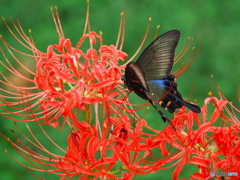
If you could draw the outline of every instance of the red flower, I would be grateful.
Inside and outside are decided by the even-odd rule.
[[[178,179],[178,177],[185,164],[194,164],[198,167],[199,171],[192,175],[191,174],[191,179],[204,179],[211,178],[210,173],[213,172],[237,172],[240,177],[240,158],[239,154],[240,142],[239,140],[240,136],[239,132],[240,128],[239,125],[239,121],[231,113],[229,118],[228,116],[229,110],[226,113],[222,110],[227,109],[227,105],[231,105],[232,104],[223,98],[219,99],[215,97],[210,97],[205,100],[205,104],[202,108],[202,117],[200,118],[195,114],[191,112],[185,112],[184,107],[179,113],[174,116],[173,124],[177,127],[178,131],[178,136],[172,138],[175,143],[171,143],[176,147],[180,149],[185,152],[182,157],[178,162],[178,164],[173,174],[173,179]],[[210,104],[208,103],[212,103],[215,108],[210,118],[208,118],[209,114],[207,106]],[[196,131],[193,126],[194,124],[198,126]],[[175,144],[178,142],[180,144]]]
[[[56,154],[47,147],[49,143],[44,146],[36,137],[29,127],[27,127],[32,137],[25,135],[17,125],[17,127],[23,136],[29,143],[27,146],[20,141],[21,137],[18,137],[14,130],[11,131],[17,136],[18,143],[13,142],[4,136],[12,145],[33,167],[24,165],[30,169],[61,175],[63,179],[70,179],[76,176],[82,179],[95,179],[99,178],[122,179],[130,179],[135,175],[144,175],[149,173],[153,173],[157,170],[179,158],[179,155],[174,156],[166,152],[164,145],[160,148],[160,143],[164,141],[164,135],[162,135],[160,131],[155,130],[155,134],[148,134],[142,131],[143,128],[147,128],[151,130],[145,121],[140,119],[137,123],[136,127],[131,126],[131,122],[127,115],[123,115],[119,117],[110,117],[104,121],[102,129],[100,131],[97,126],[90,125],[84,121],[79,123],[82,127],[81,129],[72,131],[68,138],[68,147],[66,151],[59,147],[48,135],[41,125],[39,126],[43,133],[56,148],[57,146],[62,153]],[[158,159],[154,157],[152,153],[155,149],[163,152],[162,154],[163,158]],[[111,123],[111,130],[109,126],[109,120]],[[32,149],[28,146],[32,143]],[[170,144],[164,143],[167,147]],[[55,132],[60,130],[54,129]],[[33,141],[29,139],[35,139]],[[33,149],[39,149],[36,151]]]
[[[7,63],[0,62],[4,67],[20,81],[22,85],[17,85],[2,74],[4,81],[0,80],[1,83],[11,90],[0,89],[1,107],[4,111],[0,114],[7,116],[16,121],[37,121],[42,124],[49,124],[54,127],[59,127],[60,117],[64,117],[64,123],[67,123],[69,116],[77,128],[78,122],[73,112],[76,108],[85,111],[93,104],[98,103],[102,104],[107,117],[110,113],[118,113],[116,107],[121,108],[122,110],[130,112],[131,110],[122,106],[126,99],[126,95],[119,86],[122,82],[121,77],[126,64],[133,59],[142,47],[147,36],[149,27],[146,32],[144,39],[134,56],[122,66],[118,65],[120,60],[125,60],[127,54],[120,50],[123,45],[124,33],[124,17],[121,21],[121,27],[117,43],[119,47],[112,45],[101,45],[102,37],[94,32],[85,33],[79,40],[77,45],[73,46],[70,39],[65,39],[58,15],[53,13],[53,17],[59,37],[59,44],[49,45],[46,52],[41,52],[35,45],[32,39],[27,36],[23,30],[19,22],[16,23],[12,22],[15,29],[22,39],[18,38],[17,34],[13,32],[4,20],[7,27],[14,38],[28,50],[33,54],[27,54],[17,50],[6,42],[1,38],[7,50],[18,65],[30,74],[31,78],[18,71],[10,62],[4,52],[5,51],[1,51]],[[190,38],[175,59],[175,64],[186,55],[185,61],[181,66],[174,74],[178,77],[189,67],[190,63],[186,63],[191,62],[196,58],[197,52],[195,56],[191,56],[194,49],[192,46],[192,41]],[[36,65],[36,73],[25,66],[13,53],[19,53],[29,58],[34,58]],[[89,49],[85,51],[81,50],[82,44],[88,40],[90,44]],[[94,50],[94,46],[99,40],[101,47]],[[90,19],[86,19],[86,30]],[[121,43],[120,36],[123,36]],[[21,86],[26,83],[28,86]]]
[[[132,122],[127,114],[123,115],[112,115],[102,122],[102,126],[95,126],[83,121],[79,123],[81,127],[76,130],[72,129],[71,133],[68,137],[68,146],[66,151],[62,150],[51,138],[50,140],[62,153],[58,154],[54,153],[45,145],[38,141],[33,132],[28,128],[32,137],[27,136],[18,128],[21,133],[33,146],[31,149],[18,140],[22,138],[17,137],[18,144],[5,137],[13,146],[27,161],[31,163],[34,167],[27,167],[31,169],[62,175],[62,179],[70,179],[76,176],[81,179],[95,179],[99,178],[120,179],[130,179],[136,175],[144,175],[150,173],[154,173],[158,170],[176,166],[175,170],[172,175],[173,179],[179,179],[180,173],[186,164],[192,164],[197,166],[199,171],[189,177],[192,179],[204,179],[211,178],[210,172],[238,172],[240,175],[239,136],[239,124],[233,113],[228,117],[224,111],[229,103],[227,100],[208,97],[202,109],[202,117],[192,112],[187,112],[184,107],[174,117],[173,123],[177,128],[177,132],[170,126],[161,131],[152,128],[148,126],[146,120],[140,119],[136,122],[136,126],[132,126]],[[208,112],[209,103],[212,103],[215,108],[212,112]],[[43,133],[49,138],[46,132],[40,124],[39,126]],[[156,158],[152,152],[157,150],[159,152]],[[224,122],[219,126],[219,120]],[[209,113],[213,115],[208,118]],[[198,127],[193,129],[193,125]],[[32,142],[30,139],[36,139]],[[34,151],[37,147],[38,151]],[[56,128],[55,131],[60,131]],[[16,136],[15,131],[12,130]],[[169,147],[171,147],[171,154]]]
[[[94,49],[94,45],[99,40],[101,45],[102,38],[94,32],[85,33],[80,39],[76,46],[73,47],[69,39],[65,39],[59,24],[56,24],[57,30],[59,37],[59,44],[51,45],[48,47],[47,52],[42,52],[37,49],[32,40],[27,37],[23,31],[18,31],[22,27],[18,24],[12,23],[24,41],[18,39],[6,24],[13,36],[22,44],[28,49],[32,51],[34,55],[25,54],[13,48],[2,39],[4,44],[16,62],[33,76],[33,80],[24,76],[14,67],[3,53],[7,64],[3,64],[6,69],[19,78],[31,84],[30,87],[24,87],[12,84],[3,74],[5,81],[0,81],[17,92],[0,89],[6,95],[0,95],[1,98],[6,98],[6,101],[1,101],[1,108],[7,112],[0,113],[17,121],[26,121],[24,122],[36,121],[43,134],[61,153],[54,153],[49,146],[42,144],[30,127],[26,129],[31,133],[27,135],[17,125],[18,131],[24,137],[19,137],[12,128],[11,130],[17,138],[16,143],[3,135],[30,165],[23,165],[31,169],[61,175],[63,179],[71,178],[76,176],[82,179],[95,179],[99,178],[120,179],[130,179],[136,174],[142,175],[156,171],[162,166],[174,161],[177,157],[173,157],[167,153],[168,149],[163,149],[164,154],[163,159],[158,159],[153,157],[152,152],[155,148],[159,152],[159,145],[164,136],[160,135],[160,131],[149,128],[145,120],[138,118],[133,109],[127,101],[127,97],[119,83],[122,83],[121,76],[125,67],[118,64],[118,61],[126,59],[126,54],[115,46],[100,45],[100,49]],[[48,135],[48,131],[44,129],[44,124],[49,124],[53,127],[58,127],[62,116],[71,129],[71,133],[68,137],[66,152]],[[20,62],[14,55],[12,51],[34,58],[36,62],[36,73],[31,71]],[[81,50],[81,46],[87,39],[90,43],[90,47],[86,52]],[[29,142],[28,146],[21,142],[21,138],[25,138]],[[55,131],[55,135],[60,133],[64,136],[60,130],[56,128],[50,131]],[[53,15],[55,22],[59,22],[58,15]],[[142,129],[148,129],[154,133],[145,133]],[[84,118],[77,117],[80,109]],[[68,131],[68,125],[61,128]],[[13,110],[8,110],[2,107],[7,106]],[[175,131],[171,128],[168,132]],[[10,115],[15,115],[14,119]],[[11,99],[17,99],[15,102]],[[134,120],[131,120],[133,114]],[[27,117],[31,117],[30,121]]]
[[[123,66],[119,66],[119,60],[124,60],[128,55],[112,45],[103,45],[98,49],[92,48],[98,41],[102,42],[102,37],[94,32],[85,33],[79,40],[75,48],[69,39],[64,38],[60,24],[56,24],[59,37],[59,44],[56,44],[48,46],[47,52],[42,52],[34,45],[32,40],[27,37],[22,31],[17,31],[24,40],[18,39],[16,35],[10,30],[9,26],[5,23],[8,28],[17,41],[33,52],[33,55],[22,53],[13,48],[2,39],[4,44],[15,60],[21,66],[27,71],[34,75],[34,79],[29,79],[18,72],[10,63],[5,54],[3,54],[6,60],[6,65],[2,63],[3,66],[14,75],[31,84],[31,87],[25,87],[14,85],[3,75],[5,81],[0,82],[18,91],[17,93],[1,89],[2,93],[7,95],[0,95],[0,97],[9,99],[9,101],[2,101],[1,105],[7,106],[13,109],[11,112],[5,109],[7,112],[1,114],[10,114],[18,116],[14,120],[21,121],[26,121],[18,118],[20,116],[26,117],[27,116],[43,124],[47,123],[57,128],[59,124],[59,117],[64,116],[65,118],[74,116],[73,111],[74,108],[79,108],[84,111],[88,108],[88,104],[101,103],[105,106],[107,114],[115,112],[108,104],[113,104],[117,106],[121,104],[124,97],[119,95],[117,87],[119,83],[122,83],[121,78]],[[34,73],[26,67],[13,55],[12,50],[36,60],[36,72]],[[85,40],[90,42],[90,48],[85,52],[80,49]],[[13,23],[16,30],[21,29],[20,24]],[[29,113],[26,115],[21,113],[26,111]],[[57,18],[58,16],[53,14],[53,18]],[[17,99],[14,103],[11,99]],[[79,125],[74,121],[76,127]]]
[[[1,108],[5,111],[0,113],[17,121],[22,121],[26,122],[35,121],[42,133],[58,150],[52,150],[51,146],[40,141],[31,128],[27,126],[28,134],[15,124],[22,137],[12,129],[11,130],[16,137],[16,142],[3,135],[29,164],[24,166],[30,169],[60,175],[62,179],[71,179],[75,177],[79,179],[130,179],[137,175],[143,175],[176,166],[172,176],[174,180],[178,178],[185,164],[195,164],[199,170],[189,178],[196,179],[210,178],[210,172],[222,170],[226,172],[233,171],[239,172],[239,128],[237,119],[225,106],[230,103],[222,97],[218,100],[214,97],[206,98],[201,115],[189,112],[184,108],[174,115],[172,123],[177,128],[177,132],[170,126],[161,131],[157,129],[150,127],[144,119],[139,117],[128,101],[125,91],[121,85],[121,78],[125,65],[119,65],[119,60],[125,60],[127,55],[122,50],[124,35],[124,18],[122,18],[119,37],[123,36],[120,45],[118,40],[116,45],[102,45],[102,36],[92,31],[83,34],[76,46],[72,45],[71,40],[64,38],[58,15],[52,13],[59,37],[59,44],[49,45],[46,52],[40,52],[29,37],[21,30],[20,24],[12,23],[22,39],[21,41],[6,24],[10,31],[17,41],[32,51],[33,55],[23,53],[15,49],[2,39],[4,44],[12,57],[22,67],[34,77],[30,78],[20,73],[10,62],[2,51],[6,63],[1,63],[9,72],[32,85],[24,87],[13,83],[4,76],[2,83],[13,90],[0,89],[1,93],[0,97],[8,100],[1,100]],[[190,56],[194,50],[191,46],[191,38],[174,60],[176,64],[185,54],[187,57],[184,63],[174,74],[178,77],[187,69],[196,56]],[[26,56],[34,58],[36,63],[36,73],[30,70],[14,55],[14,51]],[[60,147],[44,128],[48,127],[55,136],[59,134],[67,139],[66,147]],[[210,119],[208,109],[210,101],[214,104],[215,109]],[[87,51],[82,51],[82,44],[89,40],[90,47]],[[142,47],[148,33],[149,27],[142,43],[136,53],[129,61],[133,59]],[[63,119],[63,125],[61,130],[56,128]],[[95,49],[95,44],[100,41],[100,48]],[[28,144],[23,143],[20,139],[28,140]],[[87,19],[85,30],[88,26],[89,19]],[[219,127],[220,120],[224,121]],[[48,124],[55,128],[43,125]],[[158,152],[157,157],[153,152]],[[140,105],[140,109],[146,106]],[[226,109],[225,115],[222,109]],[[70,130],[70,134],[64,134]],[[13,109],[8,110],[6,106]],[[79,112],[83,118],[78,116]],[[16,115],[13,119],[11,115]]]

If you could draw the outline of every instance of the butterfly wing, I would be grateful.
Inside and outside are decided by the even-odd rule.
[[[167,32],[160,36],[151,43],[143,52],[140,56],[136,63],[138,63],[144,70],[147,81],[150,80],[163,79],[168,77],[168,76],[171,72],[173,64],[175,50],[180,38],[180,32],[177,30],[173,30]]]
[[[148,81],[150,92],[145,91],[147,95],[152,102],[158,102],[159,105],[166,109],[171,113],[174,113],[176,109],[178,109],[184,106],[188,107],[190,110],[196,113],[200,113],[202,111],[201,110],[198,106],[188,102],[182,99],[182,97],[180,93],[177,89],[177,83],[171,78],[175,76],[174,75],[170,75],[169,78],[168,78],[164,80],[152,80]]]
[[[144,99],[147,99],[154,107],[158,111],[164,122],[168,121],[172,126],[176,131],[176,129],[170,121],[158,108],[155,104],[156,102],[162,107],[167,109],[170,113],[174,113],[176,109],[186,106],[191,110],[196,113],[200,113],[201,109],[197,106],[193,104],[187,102],[183,100],[181,95],[177,89],[177,84],[174,80],[175,76],[171,74],[174,58],[174,54],[175,50],[180,38],[180,32],[177,30],[172,30],[160,36],[151,43],[143,52],[138,59],[136,63],[129,63],[125,70],[125,78],[123,78],[124,82],[130,91],[134,91],[137,95]]]

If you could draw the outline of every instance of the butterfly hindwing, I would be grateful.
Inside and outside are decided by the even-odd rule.
[[[152,80],[148,81],[149,89],[150,91],[146,93],[149,99],[154,103],[154,102],[158,102],[159,105],[166,109],[171,113],[174,113],[175,111],[183,106],[185,106],[189,108],[191,110],[196,113],[200,113],[200,108],[197,106],[193,104],[189,103],[182,99],[182,95],[180,93],[177,88],[178,85],[177,84],[174,80],[174,75],[170,74],[169,78],[167,78],[163,80]]]

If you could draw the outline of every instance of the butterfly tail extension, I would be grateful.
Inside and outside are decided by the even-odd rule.
[[[201,112],[201,108],[198,106],[194,104],[184,101],[183,102],[184,106],[185,106],[195,113],[199,114]]]
[[[172,94],[170,94],[166,97],[162,99],[164,100],[159,101],[159,105],[160,105],[164,108],[168,110],[171,113],[173,113],[177,110],[175,109],[179,109],[184,106],[185,106],[195,113],[199,114],[201,111],[200,107],[199,107],[196,105],[183,100],[181,97],[177,97]]]
[[[199,114],[201,111],[201,109],[196,105],[183,100],[181,95],[179,91],[175,88],[170,91],[169,88],[170,87],[165,88],[165,90],[169,93],[163,99],[159,101],[159,105],[160,105],[164,108],[168,110],[170,113],[174,113],[175,111],[183,106],[185,106],[195,113]]]

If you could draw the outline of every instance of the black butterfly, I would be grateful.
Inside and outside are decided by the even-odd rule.
[[[122,79],[129,90],[135,92],[139,96],[144,99],[148,100],[160,114],[164,122],[168,121],[173,127],[175,129],[168,118],[154,105],[154,102],[158,102],[159,105],[166,109],[171,113],[174,113],[176,109],[186,106],[192,111],[196,113],[200,113],[201,109],[196,105],[190,103],[183,100],[181,95],[177,88],[178,85],[175,81],[175,75],[170,74],[172,69],[174,58],[174,54],[175,50],[180,38],[180,32],[177,30],[173,30],[167,32],[160,36],[151,43],[143,52],[135,63],[131,62],[132,63],[127,64],[125,71],[125,78]]]

